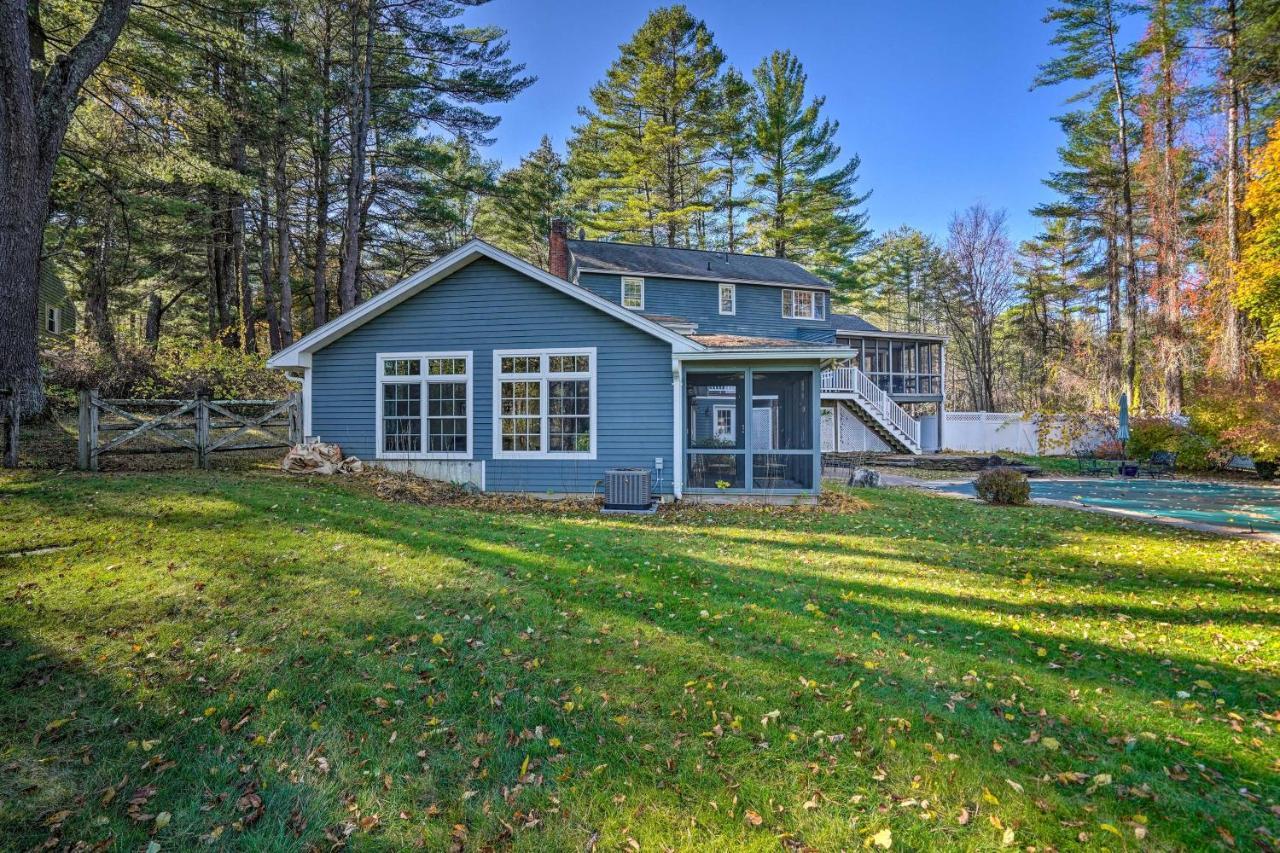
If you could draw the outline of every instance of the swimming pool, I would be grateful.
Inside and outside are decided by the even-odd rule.
[[[1237,528],[1280,535],[1280,488],[1216,483],[1152,480],[1104,479],[1094,480],[1049,480],[1030,481],[1032,499],[1070,502],[1086,506],[1194,523]],[[940,484],[930,486],[941,491],[974,496],[973,483]]]

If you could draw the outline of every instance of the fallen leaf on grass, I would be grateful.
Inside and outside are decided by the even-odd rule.
[[[867,837],[864,841],[864,847],[868,847],[875,846],[884,849],[889,849],[892,845],[892,833],[891,829],[887,828]]]

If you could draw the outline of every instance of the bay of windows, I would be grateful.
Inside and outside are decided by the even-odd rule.
[[[570,350],[500,351],[494,354],[496,412],[494,445],[496,457],[575,458],[595,458],[595,405],[594,348]]]
[[[471,458],[472,410],[471,353],[399,353],[378,355],[378,456],[385,458],[440,458],[467,459]]]

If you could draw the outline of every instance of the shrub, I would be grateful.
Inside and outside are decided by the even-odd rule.
[[[1159,451],[1173,452],[1177,454],[1177,468],[1185,470],[1209,470],[1218,462],[1217,443],[1212,436],[1200,433],[1194,427],[1181,425],[1166,418],[1149,417],[1135,419],[1131,426],[1131,436],[1127,446],[1130,458],[1144,460],[1150,457],[1152,453]]]
[[[1023,473],[1008,467],[996,467],[983,470],[978,476],[975,485],[978,497],[990,504],[1003,505],[1024,505],[1029,501],[1030,491],[1028,479]]]
[[[133,397],[139,385],[152,377],[155,370],[156,353],[149,347],[127,342],[118,343],[114,354],[89,341],[74,342],[65,341],[42,353],[42,363],[47,395],[58,403],[68,402],[74,406],[77,392],[96,388],[105,397]]]
[[[1280,380],[1255,380],[1241,383],[1218,381],[1201,383],[1191,413],[1191,424],[1197,432],[1213,437],[1224,451],[1250,456],[1256,462],[1280,462]]]
[[[1118,439],[1108,439],[1098,443],[1094,451],[1096,456],[1101,459],[1117,460],[1124,458],[1124,446]]]
[[[296,389],[280,372],[266,369],[266,356],[246,353],[209,340],[196,344],[165,344],[156,351],[153,374],[138,385],[139,396],[160,397],[171,396],[192,397],[204,391],[220,399],[280,399]]]
[[[57,406],[74,405],[78,390],[97,389],[104,397],[191,398],[203,390],[220,399],[279,399],[295,389],[279,372],[266,369],[265,356],[245,353],[211,342],[167,342],[154,349],[144,344],[120,342],[113,353],[106,351],[91,342],[82,341],[75,344],[61,344],[45,352],[42,358],[47,393]]]
[[[1131,421],[1130,432],[1127,449],[1131,458],[1146,459],[1155,451],[1175,451],[1178,438],[1188,430],[1164,418],[1156,417],[1135,418]]]

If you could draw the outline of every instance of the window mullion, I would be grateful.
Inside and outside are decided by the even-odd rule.
[[[431,432],[430,428],[431,398],[430,380],[426,376],[426,358],[422,362],[422,378],[421,387],[418,392],[422,398],[422,402],[419,421],[419,433],[423,436],[419,440],[420,451],[424,456],[431,452]]]
[[[545,454],[550,454],[549,439],[549,411],[550,407],[549,388],[550,383],[545,370],[540,379],[540,451]]]

